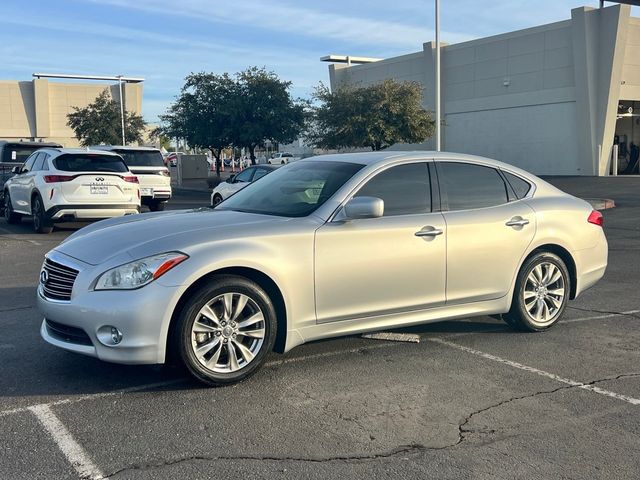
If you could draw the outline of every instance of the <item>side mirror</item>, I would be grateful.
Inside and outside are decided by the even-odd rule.
[[[20,174],[21,172],[22,167],[20,166],[14,166],[11,171],[13,175],[14,174]]]
[[[382,199],[375,197],[368,197],[364,196],[362,197],[357,197],[353,198],[346,203],[344,207],[344,220],[375,218],[382,217],[384,212],[384,202]]]
[[[226,181],[226,183],[234,183],[235,177],[236,177],[235,175],[231,175]]]

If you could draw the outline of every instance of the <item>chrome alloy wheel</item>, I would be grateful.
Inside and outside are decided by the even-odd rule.
[[[561,270],[554,264],[550,262],[541,262],[532,269],[527,277],[523,291],[524,303],[526,309],[532,321],[538,326],[545,326],[553,322],[560,311],[564,301],[565,293],[565,281]]]
[[[202,366],[216,373],[233,373],[249,365],[261,349],[265,339],[265,319],[263,313],[255,301],[246,295],[234,292],[218,295],[202,307],[193,323],[191,330],[191,343],[194,354]]]

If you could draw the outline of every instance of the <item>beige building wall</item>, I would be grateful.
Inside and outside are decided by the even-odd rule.
[[[79,144],[72,131],[67,125],[67,115],[73,112],[75,107],[83,108],[93,102],[100,93],[107,89],[115,100],[119,100],[119,88],[117,84],[54,82],[43,78],[30,81],[0,81],[0,139],[10,140],[47,141],[59,143],[66,147],[75,147]],[[142,83],[126,83],[124,87],[124,99],[126,110],[142,115],[142,100],[143,88]]]
[[[572,10],[568,20],[452,45],[443,45],[442,64],[443,150],[482,155],[514,164],[538,174],[589,175],[605,175],[609,170],[619,100],[640,100],[640,19],[631,17],[629,5],[616,5],[601,9],[582,7]],[[367,85],[389,78],[419,82],[423,87],[423,107],[434,110],[435,57],[433,42],[423,44],[423,51],[362,65],[329,65],[331,88],[347,83]],[[434,139],[420,145],[395,145],[394,149],[434,149]]]

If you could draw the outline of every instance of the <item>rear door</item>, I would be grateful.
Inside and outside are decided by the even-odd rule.
[[[448,304],[465,303],[500,298],[508,293],[524,254],[535,233],[536,224],[534,211],[523,201],[516,199],[500,172],[493,167],[451,160],[436,162],[442,201],[443,213],[447,228],[447,284],[446,295]]]

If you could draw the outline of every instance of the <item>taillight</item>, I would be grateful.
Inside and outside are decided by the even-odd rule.
[[[76,177],[73,176],[57,175],[45,175],[43,180],[47,183],[52,183],[67,182],[72,180]]]
[[[139,183],[139,181],[137,177],[135,176],[125,176],[121,178],[123,178],[125,182],[134,183]]]
[[[598,225],[599,226],[603,226],[604,218],[603,220],[603,216],[600,211],[594,210],[593,210],[588,217],[587,221],[592,224]]]

